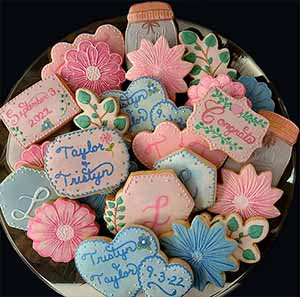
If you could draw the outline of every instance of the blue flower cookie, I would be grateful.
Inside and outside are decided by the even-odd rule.
[[[173,231],[161,235],[160,242],[165,251],[168,256],[181,258],[191,266],[195,277],[194,287],[199,290],[203,291],[208,283],[211,283],[219,287],[223,287],[225,283],[225,271],[236,271],[238,267],[238,263],[231,254],[235,251],[237,244],[234,240],[228,239],[223,225],[221,223],[217,223],[210,227],[208,225],[205,219],[200,216],[196,216],[190,226],[186,223],[173,223]]]

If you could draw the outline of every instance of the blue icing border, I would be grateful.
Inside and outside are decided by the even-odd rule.
[[[70,198],[83,198],[86,196],[90,196],[94,194],[110,194],[114,192],[127,178],[129,174],[129,166],[130,166],[129,162],[130,158],[127,145],[120,135],[114,130],[109,128],[103,127],[97,127],[95,128],[91,128],[83,130],[79,130],[70,132],[57,136],[49,145],[47,149],[46,155],[44,159],[45,163],[45,170],[48,178],[58,194],[63,195]],[[126,164],[126,168],[125,169],[126,173],[119,183],[110,186],[105,188],[105,190],[98,190],[96,189],[92,191],[86,192],[81,192],[77,195],[69,194],[63,191],[58,192],[57,187],[56,189],[55,183],[50,176],[48,172],[48,159],[52,157],[49,154],[49,149],[53,147],[58,141],[59,144],[61,139],[74,135],[80,134],[87,133],[93,134],[95,130],[101,130],[104,132],[110,132],[119,139],[118,143],[123,146],[123,154],[127,154],[127,160],[125,160]]]
[[[33,216],[35,209],[39,207],[44,203],[58,198],[55,188],[52,185],[45,172],[45,171],[27,167],[21,167],[9,175],[8,175],[0,186],[0,206],[4,217],[8,225],[14,228],[26,231],[29,218]]]

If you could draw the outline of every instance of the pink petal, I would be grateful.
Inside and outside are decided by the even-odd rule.
[[[219,74],[216,78],[215,80],[219,82],[220,87],[222,88],[226,85],[230,84],[232,81],[232,79],[226,74]]]
[[[98,234],[99,230],[98,226],[94,225],[96,224],[92,224],[88,226],[86,226],[83,228],[76,230],[76,236],[80,237],[80,238],[82,241],[90,237],[95,236]]]
[[[98,52],[98,58],[96,64],[97,67],[101,68],[101,67],[109,62],[110,54],[109,48],[106,43],[100,42],[96,45],[96,48]]]
[[[54,228],[50,225],[48,225],[44,223],[33,219],[34,220],[29,220],[27,234],[27,236],[31,239],[35,241],[44,241],[53,238],[55,235],[55,228]]]
[[[95,222],[95,216],[87,207],[81,206],[76,212],[71,221],[72,226],[77,229],[83,228],[88,225]]]
[[[82,52],[78,52],[78,56],[77,57],[78,63],[82,65],[85,69],[90,66],[91,66],[87,56],[86,54]]]
[[[78,51],[77,51],[73,49],[71,50],[67,50],[69,51],[65,52],[65,57],[64,57],[66,62],[77,62]]]
[[[63,241],[59,247],[54,250],[51,257],[53,261],[57,262],[61,262],[66,263],[71,261],[74,257],[74,252],[76,252],[71,249],[71,245],[69,241]]]
[[[54,236],[50,239],[44,241],[38,242],[40,241],[33,241],[33,249],[38,252],[38,254],[42,256],[43,257],[51,257],[51,256],[55,250],[59,248],[61,246],[62,242]]]
[[[114,53],[110,55],[109,63],[114,63],[120,65],[121,65],[122,61],[122,59],[120,55]]]
[[[63,70],[67,68],[68,69],[71,76],[75,75],[79,75],[85,73],[86,69],[83,65],[77,62],[69,62],[65,64],[61,71],[63,74]]]
[[[104,76],[109,74],[113,74],[115,73],[119,70],[119,66],[118,64],[110,63],[109,64],[103,65],[100,70],[102,72],[100,73],[104,75]]]
[[[60,198],[62,199],[57,199],[54,203],[56,210],[60,220],[60,224],[67,225],[71,225],[75,212],[79,207],[76,202],[67,200]]]
[[[56,227],[60,224],[60,219],[57,212],[55,207],[51,204],[44,204],[44,205],[36,210],[35,217],[39,219],[42,222],[49,225]]]
[[[94,46],[93,43],[89,40],[83,40],[85,41],[81,41],[78,45],[78,52],[81,52],[86,53],[88,49],[89,48]]]
[[[50,143],[50,141],[45,141],[41,146],[41,148],[43,159],[45,155],[46,155],[48,147]]]
[[[207,89],[209,89],[211,84],[215,79],[211,76],[210,75],[206,75],[202,77],[200,81],[200,85]]]
[[[94,66],[96,66],[98,61],[98,52],[96,48],[91,46],[87,50],[87,56],[89,60],[89,65]]]

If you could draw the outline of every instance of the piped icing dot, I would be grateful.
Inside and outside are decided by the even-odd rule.
[[[238,195],[240,196],[236,196],[234,200],[234,205],[239,209],[246,209],[248,207],[249,203],[249,201],[247,197],[243,195]]]
[[[91,81],[95,81],[100,79],[101,77],[101,73],[99,69],[95,66],[88,66],[86,70],[86,74],[87,78]]]

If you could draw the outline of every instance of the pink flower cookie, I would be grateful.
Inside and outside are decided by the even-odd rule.
[[[95,214],[88,206],[79,204],[78,202],[62,198],[59,199],[51,203],[46,203],[37,209],[36,208],[35,217],[30,219],[28,223],[28,229],[27,236],[33,240],[33,248],[41,257],[50,257],[53,261],[67,263],[73,259],[77,248],[81,242],[89,237],[97,235],[99,231],[99,227],[95,220]]]
[[[40,145],[32,144],[29,148],[24,150],[21,155],[21,160],[15,163],[14,168],[17,169],[23,166],[33,167],[42,168],[44,167],[44,157],[46,153],[48,145],[51,142],[47,141]]]
[[[80,42],[86,40],[91,41],[94,45],[100,41],[107,43],[112,53],[116,53],[120,55],[123,60],[124,54],[124,41],[122,33],[115,26],[108,24],[99,26],[94,34],[82,33],[76,37],[73,43],[61,42],[57,43],[51,50],[51,63],[44,66],[41,73],[42,79],[46,79],[49,76],[55,74],[60,74],[62,66],[65,62],[64,57],[66,52],[72,49],[76,49]]]
[[[199,84],[189,87],[188,92],[188,100],[184,105],[193,107],[193,105],[199,101],[203,100],[207,94],[210,88],[217,87],[223,90],[227,94],[235,99],[239,99],[248,100],[245,96],[246,90],[243,84],[239,82],[233,82],[230,76],[226,74],[220,74],[215,78],[210,75],[206,75],[201,78]]]
[[[209,210],[214,213],[226,215],[236,212],[240,214],[244,220],[258,215],[265,218],[274,218],[280,215],[279,210],[273,205],[279,200],[283,193],[283,191],[275,187],[271,187],[272,179],[272,175],[271,171],[265,171],[258,175],[257,174],[253,165],[249,164],[242,168],[239,174],[226,169],[222,169],[221,172],[223,184],[217,184],[217,197],[216,202]]]
[[[61,75],[67,82],[74,91],[79,88],[85,88],[96,93],[98,95],[108,90],[115,89],[119,89],[121,84],[125,81],[125,72],[122,68],[122,58],[119,54],[111,53],[108,43],[100,42],[93,44],[91,41],[85,40],[79,43],[76,49],[71,49],[65,52],[65,62],[61,68]]]
[[[175,101],[176,93],[183,93],[187,91],[187,85],[183,79],[189,72],[192,68],[194,64],[181,60],[186,48],[182,45],[178,45],[171,48],[170,49],[167,41],[164,36],[161,36],[154,45],[149,41],[145,39],[142,39],[140,47],[138,50],[128,53],[127,56],[129,60],[133,65],[133,67],[127,71],[126,76],[127,79],[132,81],[140,77],[149,76],[158,79],[166,88],[170,98]]]
[[[146,131],[138,133],[134,139],[132,146],[133,152],[140,162],[149,168],[153,168],[154,163],[159,160],[177,150],[183,148],[188,148],[192,151],[205,158],[219,168],[225,160],[227,156],[221,150],[210,150],[208,144],[205,139],[188,129],[181,130],[172,122],[165,121],[159,124],[156,128],[154,132],[146,132]]]

